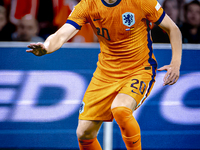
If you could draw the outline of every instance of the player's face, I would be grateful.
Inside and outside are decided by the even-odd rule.
[[[190,4],[192,5],[189,5],[186,17],[187,20],[186,21],[193,26],[198,26],[196,27],[200,26],[200,7],[199,6],[195,4]]]

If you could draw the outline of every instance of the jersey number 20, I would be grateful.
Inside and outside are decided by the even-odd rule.
[[[101,29],[97,27],[96,30],[97,28],[97,35],[101,36],[110,41],[110,37],[109,34],[108,29],[104,28],[103,27],[101,31]]]

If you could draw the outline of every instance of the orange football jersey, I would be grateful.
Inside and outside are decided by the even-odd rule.
[[[66,23],[72,24],[74,26],[78,29],[82,29],[80,27],[89,22],[93,29],[99,40],[100,46],[101,51],[99,55],[99,59],[97,65],[97,69],[93,76],[103,79],[116,79],[123,78],[137,71],[137,68],[141,68],[141,65],[145,66],[151,66],[155,68],[153,74],[155,74],[155,70],[158,65],[152,52],[152,43],[150,35],[149,27],[147,22],[153,22],[159,24],[164,19],[165,13],[161,7],[157,0],[117,0],[115,3],[111,4],[106,3],[104,0],[81,0],[81,2],[75,6]]]

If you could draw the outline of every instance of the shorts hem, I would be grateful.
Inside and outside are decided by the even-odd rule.
[[[81,120],[85,120],[98,121],[111,122],[113,121],[113,118],[109,119],[107,118],[97,117],[93,118],[95,117],[80,117],[77,119]]]

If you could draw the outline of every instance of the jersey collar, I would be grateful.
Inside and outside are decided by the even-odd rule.
[[[117,0],[115,3],[111,4],[106,3],[104,0],[101,0],[104,5],[108,7],[113,7],[117,5],[121,2],[121,0]]]

